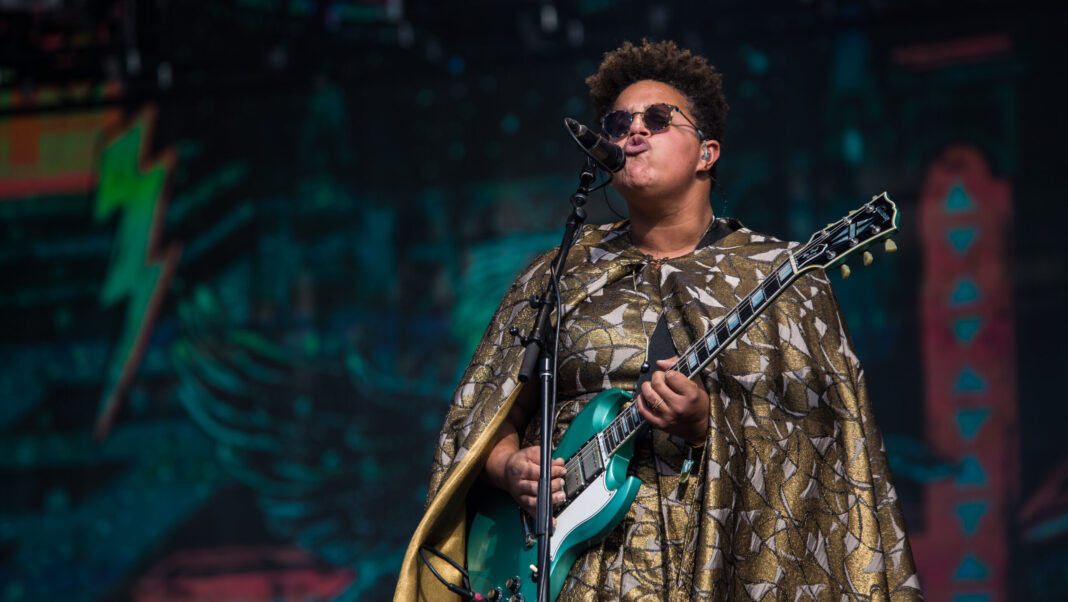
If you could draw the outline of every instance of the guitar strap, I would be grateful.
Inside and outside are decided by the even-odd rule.
[[[669,358],[678,354],[668,330],[665,314],[661,312],[657,324],[649,341],[649,350],[647,360],[653,366],[657,360]],[[713,245],[721,239],[740,227],[740,223],[735,220],[729,219],[725,220],[714,220],[712,225],[695,248],[695,251]],[[635,390],[640,391],[642,384],[651,379],[654,369],[641,373]]]

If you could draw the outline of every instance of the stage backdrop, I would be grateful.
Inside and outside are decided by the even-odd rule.
[[[670,38],[708,57],[723,71],[731,109],[712,207],[758,230],[797,241],[885,190],[901,207],[900,250],[833,282],[866,372],[929,599],[979,602],[1068,598],[1068,411],[1057,375],[1068,359],[1061,341],[1068,338],[1064,145],[1062,9],[1056,14],[1014,3],[779,2],[757,9],[749,3],[607,2],[477,3],[460,8],[427,1],[58,2],[4,4],[0,27],[6,38],[0,69],[0,472],[0,600],[375,600],[389,597],[405,545],[422,511],[432,447],[454,385],[502,292],[531,255],[557,244],[583,159],[561,125],[565,115],[596,124],[582,81],[623,39]],[[591,222],[613,221],[625,205],[613,192],[591,198]]]

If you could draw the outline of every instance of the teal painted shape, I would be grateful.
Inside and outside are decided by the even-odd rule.
[[[953,597],[953,602],[990,602],[991,598],[991,594],[987,592],[971,592],[973,593],[957,594]]]
[[[864,152],[864,141],[862,136],[858,130],[854,128],[847,128],[842,133],[842,145],[844,158],[850,165],[857,165],[863,160]]]
[[[957,306],[968,304],[978,301],[980,297],[980,292],[974,281],[967,277],[964,277],[959,280],[950,297],[950,305]]]
[[[970,212],[974,210],[974,203],[963,187],[958,183],[953,186],[945,201],[944,206],[946,213],[957,213]]]
[[[982,325],[982,319],[977,316],[967,316],[953,320],[952,329],[954,334],[959,342],[965,345],[970,344]]]
[[[970,441],[975,438],[977,433],[985,423],[990,414],[991,409],[985,406],[980,408],[971,408],[959,410],[956,414],[956,421],[958,430],[965,441]]]
[[[950,243],[954,250],[960,255],[965,254],[968,249],[977,237],[977,228],[970,226],[951,229],[947,234]]]
[[[954,572],[954,580],[958,581],[979,580],[988,578],[988,567],[979,560],[975,554],[968,554],[962,560]]]
[[[981,519],[988,508],[988,501],[977,500],[976,501],[964,502],[957,505],[955,509],[957,516],[960,521],[962,530],[965,534],[970,536],[974,534]]]
[[[968,455],[961,460],[958,467],[959,471],[957,483],[959,487],[970,486],[984,486],[987,482],[987,477],[981,463],[977,457],[973,455]]]
[[[986,390],[986,383],[979,374],[969,367],[965,366],[961,370],[958,375],[954,388],[954,392],[958,394],[971,393],[980,393]]]

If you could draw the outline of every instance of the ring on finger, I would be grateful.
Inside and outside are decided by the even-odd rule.
[[[649,405],[648,406],[650,410],[654,410],[659,407],[662,403],[663,402],[662,398],[657,397],[653,403]]]

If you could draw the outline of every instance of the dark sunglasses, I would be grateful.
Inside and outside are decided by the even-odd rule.
[[[642,115],[642,120],[647,129],[653,132],[661,131],[670,125],[672,121],[673,113],[678,112],[689,124],[694,127],[701,140],[704,140],[703,131],[676,106],[665,103],[657,103],[647,107],[644,111],[633,113],[623,110],[613,111],[604,116],[601,123],[603,131],[612,138],[618,138],[623,136],[628,132],[635,115]]]

